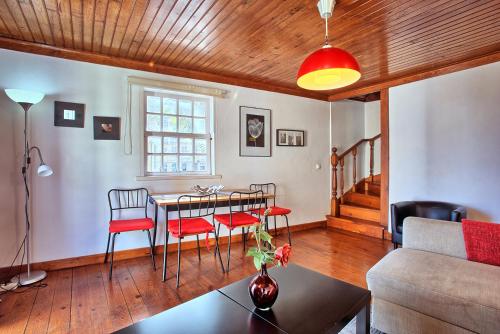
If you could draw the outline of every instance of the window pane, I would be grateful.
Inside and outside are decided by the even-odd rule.
[[[147,171],[150,172],[157,173],[161,172],[161,156],[159,155],[148,155],[147,160]]]
[[[189,138],[180,138],[180,149],[179,147],[180,153],[193,153],[193,139]]]
[[[161,111],[161,107],[160,102],[161,104],[161,98],[157,96],[149,96],[148,94],[147,99],[147,112],[152,113],[160,113]]]
[[[177,132],[177,117],[173,116],[163,116],[163,131],[166,132]]]
[[[179,161],[180,171],[183,172],[188,172],[193,171],[193,156],[179,156]]]
[[[192,133],[193,127],[193,122],[192,124],[193,119],[192,118],[184,117],[179,117],[179,128],[178,132],[183,133]]]
[[[163,172],[171,173],[175,173],[178,172],[178,165],[177,156],[175,155],[165,155],[163,159]]]
[[[178,139],[175,137],[164,137],[163,140],[164,146],[163,151],[164,149],[164,153],[177,153]]]
[[[148,139],[148,153],[161,153],[161,137],[153,136],[148,136],[147,141]]]
[[[193,133],[204,134],[206,133],[206,120],[204,119],[200,119],[194,118],[193,120],[194,122]]]
[[[147,117],[147,121],[146,130],[149,131],[157,132],[161,131],[161,117],[160,115],[156,115],[148,114]]]
[[[202,154],[207,153],[207,140],[205,139],[195,139],[195,153],[200,153]]]
[[[208,171],[208,160],[206,155],[201,155],[203,156],[195,156],[195,160],[194,167],[195,171],[206,172]]]
[[[192,101],[188,100],[179,100],[179,114],[182,115],[191,116],[192,114]]]
[[[170,114],[177,114],[177,101],[176,99],[164,98],[163,101],[163,113]]]
[[[194,104],[194,116],[203,117],[205,117],[207,112],[208,107],[207,102],[201,101],[195,101]]]

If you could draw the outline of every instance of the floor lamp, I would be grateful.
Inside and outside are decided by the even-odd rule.
[[[24,206],[25,216],[26,232],[24,245],[27,261],[27,272],[21,274],[14,277],[11,281],[23,285],[29,285],[44,279],[48,274],[44,271],[31,271],[30,266],[30,238],[29,203],[29,196],[28,169],[31,162],[31,158],[30,153],[33,151],[37,152],[40,164],[37,170],[37,174],[43,177],[52,175],[53,173],[52,169],[44,162],[39,148],[35,146],[30,147],[28,141],[28,111],[33,105],[38,103],[43,99],[44,95],[43,93],[14,89],[5,89],[6,95],[12,100],[20,105],[24,111],[24,157],[21,171],[23,177],[25,193],[25,208]]]

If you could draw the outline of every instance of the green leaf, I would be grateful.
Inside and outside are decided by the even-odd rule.
[[[254,256],[254,264],[257,270],[260,270],[261,268],[262,261],[261,260],[260,256]]]
[[[254,256],[254,257],[258,255],[259,253],[258,249],[254,247],[253,247],[249,249],[246,255],[249,256]]]
[[[260,232],[260,238],[265,241],[270,242],[272,238],[272,236],[270,234],[263,230],[264,231]]]

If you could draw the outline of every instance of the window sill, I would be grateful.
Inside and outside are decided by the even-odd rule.
[[[153,181],[174,180],[188,180],[209,179],[215,179],[220,180],[222,179],[222,175],[163,175],[161,176],[136,176],[136,181]]]

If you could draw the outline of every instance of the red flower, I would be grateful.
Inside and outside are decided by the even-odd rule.
[[[291,254],[291,246],[288,244],[283,245],[285,246],[279,247],[277,248],[275,252],[275,258],[282,266],[286,267],[289,261],[289,258]]]

